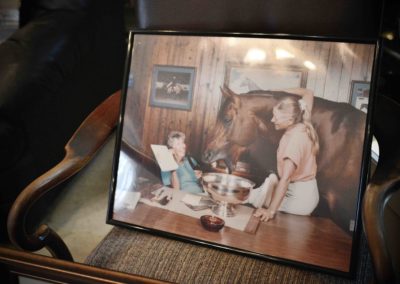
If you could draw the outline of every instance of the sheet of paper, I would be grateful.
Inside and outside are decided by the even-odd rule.
[[[195,206],[200,204],[200,203],[202,196],[189,194],[184,194],[186,195],[182,198],[182,202]]]
[[[178,165],[174,158],[172,154],[167,147],[167,146],[163,145],[159,145],[151,144],[151,148],[158,163],[162,171],[172,171],[177,169]]]

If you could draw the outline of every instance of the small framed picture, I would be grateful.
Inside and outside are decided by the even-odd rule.
[[[150,106],[165,108],[170,108],[186,110],[190,110],[192,106],[193,94],[193,83],[195,79],[195,68],[193,67],[172,66],[154,65],[152,75],[152,80],[150,102]]]
[[[369,108],[359,103],[369,89],[369,83],[360,80],[371,81],[376,46],[374,42],[351,42],[325,39],[303,38],[273,38],[267,35],[231,34],[193,34],[144,30],[132,32],[124,86],[120,122],[114,159],[113,175],[107,219],[108,223],[147,231],[152,233],[265,259],[345,276],[353,275],[356,268],[357,247],[360,234],[360,199],[366,184],[368,161],[365,149],[371,141]],[[290,182],[283,178],[288,175]]]
[[[360,81],[352,81],[351,84],[351,94],[349,103],[356,108],[366,113],[367,113],[368,107],[370,88],[370,82]]]

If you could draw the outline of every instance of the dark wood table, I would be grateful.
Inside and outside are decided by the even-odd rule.
[[[113,213],[114,220],[137,226],[153,229],[199,240],[209,243],[235,248],[259,256],[264,255],[296,262],[305,263],[330,269],[348,272],[350,268],[352,238],[328,218],[302,216],[280,213],[272,220],[268,222],[259,222],[255,220],[249,221],[259,225],[254,233],[233,229],[226,226],[219,232],[211,232],[204,229],[201,224],[199,219],[144,204],[139,202],[134,210],[122,209]]]

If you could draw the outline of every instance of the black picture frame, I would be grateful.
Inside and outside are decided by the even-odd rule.
[[[375,41],[367,40],[358,42],[326,38],[315,38],[249,34],[193,34],[189,33],[139,30],[131,32],[129,44],[120,121],[114,158],[113,177],[106,223],[127,227],[181,240],[188,241],[250,256],[347,277],[354,277],[360,231],[360,200],[366,185],[369,147],[372,137],[369,126],[372,104],[368,105],[368,113],[347,106],[351,95],[348,85],[359,78],[368,78],[374,81],[373,70],[377,45]],[[257,66],[277,66],[275,62],[255,61],[251,63],[245,63],[243,50],[258,43],[267,53],[270,47],[281,44],[289,48],[295,56],[287,59],[286,64],[299,69],[308,68],[304,85],[315,93],[314,109],[327,114],[316,118],[317,124],[333,131],[338,131],[339,120],[348,115],[360,123],[356,125],[363,134],[360,138],[348,137],[353,143],[342,144],[334,137],[320,137],[321,155],[326,155],[331,146],[325,143],[336,143],[339,155],[330,153],[331,160],[341,156],[348,161],[349,155],[356,154],[352,184],[338,184],[346,181],[342,174],[347,170],[332,160],[336,168],[326,168],[333,178],[329,181],[318,180],[318,187],[328,185],[340,192],[330,191],[318,194],[325,203],[319,210],[332,214],[327,217],[314,212],[309,216],[300,216],[278,212],[273,220],[265,223],[254,219],[252,206],[248,204],[238,205],[247,215],[245,222],[237,225],[224,213],[219,214],[210,209],[204,199],[186,199],[177,207],[166,199],[156,200],[162,192],[161,172],[150,146],[154,144],[167,145],[167,135],[172,129],[186,133],[187,151],[197,164],[206,172],[226,173],[236,164],[225,160],[206,164],[201,157],[206,147],[210,145],[210,134],[223,117],[220,113],[227,100],[221,93],[230,91],[227,86],[227,70],[232,64]],[[154,66],[191,66],[197,78],[193,83],[193,107],[184,112],[173,106],[153,107],[152,97],[154,86]],[[236,162],[250,166],[250,171],[233,170],[232,175],[246,178],[259,186],[265,178],[266,168],[262,165],[255,165],[249,157],[249,151],[243,151]],[[203,215],[212,215],[223,219],[225,226],[218,232],[207,230],[201,220]],[[333,61],[338,67],[337,60],[342,60],[342,69],[351,66],[365,73],[347,72],[348,77],[336,76],[335,69],[328,66]],[[258,123],[270,123],[272,107],[264,115],[256,114]],[[187,195],[178,190],[171,200],[176,200],[177,195],[181,202]],[[274,142],[261,143],[265,149],[272,143],[275,153],[279,139]],[[364,61],[357,59],[358,52],[373,59]],[[329,209],[329,198],[342,201],[333,204],[333,209]],[[358,132],[350,128],[340,132],[349,134]],[[351,195],[340,196],[348,187],[350,187]],[[353,52],[338,53],[344,46]],[[213,56],[206,56],[207,50],[212,50]],[[272,161],[275,154],[269,153]],[[281,235],[274,235],[279,231]]]

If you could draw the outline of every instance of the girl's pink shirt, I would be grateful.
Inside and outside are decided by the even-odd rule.
[[[283,170],[283,163],[285,159],[290,159],[295,164],[296,168],[290,179],[291,182],[300,181],[307,181],[315,178],[317,169],[316,158],[312,150],[312,142],[306,131],[306,125],[299,123],[286,130],[279,143],[279,146],[277,152],[277,168],[279,176],[282,176]]]

